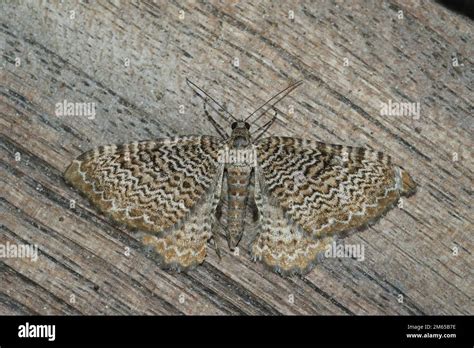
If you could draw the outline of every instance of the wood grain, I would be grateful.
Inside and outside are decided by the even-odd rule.
[[[158,2],[2,2],[0,6],[2,55],[0,111],[1,132],[0,243],[38,245],[39,259],[0,258],[0,314],[427,314],[473,314],[473,294],[472,150],[473,144],[473,21],[432,1],[391,1],[246,2],[220,1]],[[279,105],[281,114],[269,134],[305,137],[331,143],[370,147],[387,153],[412,174],[420,189],[373,227],[345,239],[345,243],[365,245],[365,261],[348,258],[326,259],[304,278],[282,278],[250,260],[245,239],[237,257],[225,248],[221,262],[211,249],[204,265],[184,275],[161,271],[154,256],[146,253],[132,233],[116,226],[97,212],[83,198],[64,183],[62,173],[73,158],[94,146],[187,134],[217,134],[204,116],[202,102],[185,84],[186,77],[199,84],[238,117],[245,116],[275,92],[298,79],[306,82]],[[64,101],[96,103],[96,117],[55,115],[55,105]],[[396,102],[420,103],[420,117],[380,115],[381,103]]]

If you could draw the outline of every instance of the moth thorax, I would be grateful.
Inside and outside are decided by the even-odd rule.
[[[232,144],[234,148],[239,148],[246,147],[250,145],[250,142],[248,138],[241,135],[234,136]]]

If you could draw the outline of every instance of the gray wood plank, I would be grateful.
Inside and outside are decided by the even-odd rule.
[[[286,2],[123,2],[73,3],[45,2],[1,2],[0,7],[2,56],[0,110],[1,133],[0,244],[35,244],[40,248],[37,262],[24,258],[0,258],[0,314],[464,314],[473,314],[473,224],[472,220],[473,140],[473,21],[432,2],[394,1],[312,1]],[[204,265],[184,275],[160,270],[154,257],[146,253],[131,232],[113,225],[63,182],[62,173],[73,158],[94,146],[187,134],[217,134],[204,116],[202,102],[185,84],[186,77],[199,84],[238,117],[245,116],[276,91],[301,78],[305,83],[277,106],[283,113],[268,134],[304,137],[332,143],[370,147],[388,153],[412,174],[419,187],[417,194],[403,201],[403,207],[392,210],[377,224],[346,239],[346,243],[365,245],[365,261],[348,258],[326,259],[305,277],[284,279],[249,259],[245,236],[239,257],[225,249],[220,262],[211,247]],[[93,119],[83,116],[55,116],[56,104],[66,101],[95,103],[96,114]],[[381,115],[381,104],[391,101],[420,103],[420,117]]]

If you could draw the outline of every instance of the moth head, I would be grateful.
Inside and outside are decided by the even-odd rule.
[[[249,146],[251,142],[250,139],[250,134],[249,130],[250,128],[250,124],[244,121],[236,121],[232,123],[231,127],[232,131],[231,138],[231,144],[234,148],[238,148],[245,147]]]
[[[231,124],[232,131],[233,130],[237,128],[246,128],[248,131],[250,128],[250,124],[248,122],[242,121],[236,121]]]

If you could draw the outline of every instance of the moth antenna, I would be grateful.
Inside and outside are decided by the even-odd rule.
[[[278,99],[273,103],[271,104],[269,108],[265,111],[255,120],[251,123],[254,123],[259,119],[267,112],[271,109],[280,101],[295,89],[303,83],[304,82],[300,80],[284,89],[273,96],[253,112],[243,121],[246,121],[252,116],[256,113],[263,108],[273,100],[282,94],[284,95]]]
[[[187,78],[186,77],[186,81],[189,86],[195,90],[196,94],[200,97],[201,97],[205,102],[207,98],[214,102],[220,109],[230,116],[233,120],[238,121],[238,120],[211,96],[201,88]],[[217,110],[213,107],[211,106],[213,110],[214,110],[227,122],[229,121]],[[206,96],[204,97],[199,93],[196,92],[196,89]]]
[[[212,117],[209,113],[206,106],[207,104],[207,102],[205,102],[204,105],[204,111],[208,119],[214,127],[219,134],[223,139],[224,140],[226,140],[229,136],[225,131]]]
[[[275,114],[272,118],[271,120],[270,120],[266,123],[258,128],[253,132],[251,133],[253,134],[257,133],[260,129],[263,129],[261,133],[255,138],[252,140],[254,141],[258,140],[261,136],[263,136],[270,127],[273,124],[277,117],[278,112],[274,107]]]

